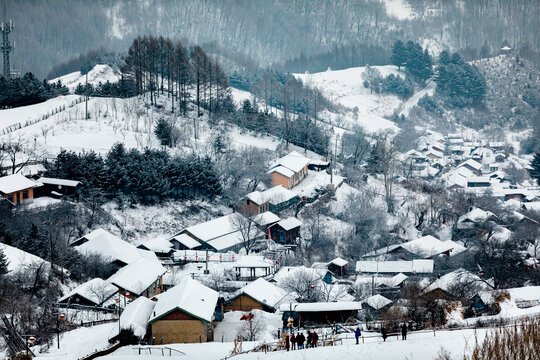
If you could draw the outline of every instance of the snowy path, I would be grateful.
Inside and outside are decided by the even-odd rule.
[[[400,115],[408,116],[411,109],[418,104],[419,99],[426,95],[426,94],[432,96],[436,88],[436,84],[433,80],[429,80],[424,88],[420,90],[414,94],[402,105],[403,107],[399,114]]]

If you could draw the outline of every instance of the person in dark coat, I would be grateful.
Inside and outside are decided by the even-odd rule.
[[[381,330],[382,338],[383,336],[383,340],[385,343],[387,336],[388,338],[388,332],[386,328],[384,326]]]
[[[406,340],[407,336],[407,333],[408,329],[406,324],[404,322],[401,327],[402,336],[402,340]]]
[[[316,331],[315,330],[313,334],[312,343],[313,347],[317,347],[318,339],[318,335]]]
[[[357,327],[354,332],[355,338],[356,340],[356,344],[359,344],[359,337],[361,336],[361,332],[359,328],[360,327]]]
[[[286,351],[289,351],[290,349],[290,343],[289,336],[287,335],[285,335],[285,343]]]
[[[307,336],[306,348],[308,348],[312,347],[313,334],[312,336],[312,334],[308,329]]]
[[[304,337],[303,333],[299,333],[296,338],[298,347],[299,350],[304,348],[305,336]]]
[[[293,332],[290,336],[291,349],[294,350],[296,349],[296,338]]]

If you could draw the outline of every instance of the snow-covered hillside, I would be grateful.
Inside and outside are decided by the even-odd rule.
[[[309,74],[294,74],[295,77],[301,80],[310,87],[318,88],[329,100],[334,102],[354,111],[347,113],[348,127],[357,124],[363,126],[367,131],[374,132],[386,129],[397,129],[396,124],[384,118],[391,116],[394,111],[399,109],[402,101],[396,96],[371,93],[369,88],[364,88],[362,75],[367,67],[356,67],[342,70],[331,71]],[[399,71],[396,66],[389,65],[387,66],[372,66],[380,71],[383,77],[392,74],[402,77],[406,77],[404,73]]]
[[[120,75],[114,70],[110,66],[103,64],[97,64],[93,69],[88,72],[88,83],[94,85],[98,85],[101,81],[101,83],[105,83],[108,81],[112,83],[116,82],[120,79]],[[68,88],[72,91],[80,84],[84,85],[86,82],[86,75],[81,74],[81,71],[70,73],[60,77],[49,80],[50,83],[55,83],[59,81]]]

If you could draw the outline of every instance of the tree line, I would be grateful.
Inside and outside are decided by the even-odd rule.
[[[63,86],[60,82],[49,84],[45,79],[41,82],[33,73],[27,73],[20,78],[13,78],[7,79],[3,77],[0,77],[0,108],[24,106],[39,103],[54,97],[61,95],[65,95],[69,93],[68,87]]]
[[[167,199],[194,196],[201,196],[212,198],[220,194],[222,189],[218,177],[213,168],[213,163],[208,157],[200,158],[196,156],[170,156],[166,151],[146,149],[142,152],[135,149],[127,150],[122,143],[116,143],[104,157],[92,151],[79,153],[63,150],[57,155],[54,169],[49,172],[51,176],[81,181],[83,185],[83,195],[93,198],[101,196],[112,198],[123,196],[133,202],[150,203]]]
[[[190,97],[189,90],[192,85],[195,89],[195,100],[199,115],[201,107],[205,108],[211,113],[219,111],[221,104],[227,96],[228,79],[218,62],[207,55],[199,45],[187,50],[180,41],[174,42],[170,39],[162,36],[157,37],[149,36],[135,38],[129,48],[122,71],[134,84],[136,94],[149,93],[151,104],[155,104],[155,99],[166,92],[168,97],[172,98],[172,108],[174,112],[174,100],[177,99],[179,107],[185,116],[188,101]]]

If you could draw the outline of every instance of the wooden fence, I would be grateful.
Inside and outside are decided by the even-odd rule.
[[[66,103],[53,109],[45,114],[40,116],[33,119],[29,119],[24,122],[20,122],[9,126],[2,129],[1,132],[2,135],[5,135],[15,131],[35,124],[42,121],[49,119],[50,117],[59,113],[67,108],[71,108],[76,105],[82,103],[84,100],[84,96],[79,98],[75,99],[66,107]]]

